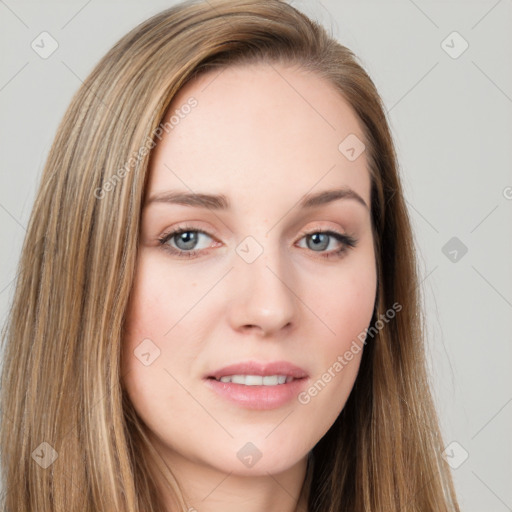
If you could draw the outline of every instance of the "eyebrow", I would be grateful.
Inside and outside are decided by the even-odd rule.
[[[175,191],[167,191],[152,196],[146,201],[145,206],[155,203],[161,203],[174,204],[192,207],[200,207],[215,210],[230,210],[230,201],[225,195],[221,194],[192,193]],[[355,200],[367,209],[370,209],[363,198],[351,188],[346,187],[342,188],[332,189],[306,195],[302,197],[299,203],[299,207],[303,209],[307,209],[325,205],[338,200],[351,199]]]

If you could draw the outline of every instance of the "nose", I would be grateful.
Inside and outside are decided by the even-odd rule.
[[[233,329],[237,331],[259,331],[261,335],[268,336],[286,328],[290,329],[296,323],[297,315],[298,299],[294,290],[294,280],[290,267],[285,268],[285,263],[277,254],[274,258],[266,252],[250,264],[237,256],[235,262],[235,267],[231,273],[228,313],[229,321]]]

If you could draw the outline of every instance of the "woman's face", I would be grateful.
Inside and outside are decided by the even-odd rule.
[[[360,335],[371,321],[376,291],[376,273],[370,211],[370,179],[361,126],[354,112],[329,83],[314,75],[292,68],[259,64],[211,72],[187,84],[174,100],[166,120],[168,127],[152,154],[135,280],[126,320],[123,359],[123,385],[162,455],[172,462],[183,461],[228,473],[258,475],[281,472],[301,461],[337,419],[352,389],[362,355]],[[334,189],[348,192],[344,195],[317,195]],[[212,377],[239,375],[228,383]]]

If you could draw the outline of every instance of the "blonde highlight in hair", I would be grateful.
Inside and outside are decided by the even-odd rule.
[[[5,512],[104,511],[165,511],[155,480],[155,466],[175,495],[177,511],[188,512],[182,490],[171,471],[152,447],[145,427],[125,394],[120,373],[124,319],[134,277],[142,206],[151,152],[139,151],[154,135],[176,93],[189,81],[204,72],[244,63],[294,64],[329,81],[354,109],[363,126],[372,182],[372,220],[378,272],[378,293],[372,323],[397,301],[403,308],[365,347],[358,377],[344,409],[326,434],[313,449],[304,489],[308,492],[308,512],[375,511],[445,512],[459,510],[448,467],[441,457],[443,446],[427,377],[415,255],[411,228],[399,178],[397,160],[384,109],[375,86],[352,52],[327,34],[323,28],[286,3],[278,0],[218,0],[206,2],[189,1],[156,14],[123,37],[100,61],[72,99],[49,152],[22,250],[13,302],[3,339],[0,442]],[[37,463],[35,453],[50,453],[47,442],[58,456],[46,469]]]

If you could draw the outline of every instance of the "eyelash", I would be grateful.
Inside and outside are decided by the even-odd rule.
[[[158,240],[163,249],[172,255],[182,258],[195,258],[202,252],[209,250],[205,249],[186,251],[177,249],[166,243],[174,237],[186,232],[194,232],[204,234],[211,238],[214,238],[208,233],[200,229],[190,226],[184,226],[170,232],[164,233]],[[342,234],[331,230],[314,230],[307,232],[303,232],[300,239],[316,234],[323,234],[328,235],[334,238],[342,244],[340,249],[323,254],[319,253],[321,257],[326,259],[335,258],[340,258],[350,249],[357,245],[357,240],[351,236]]]

